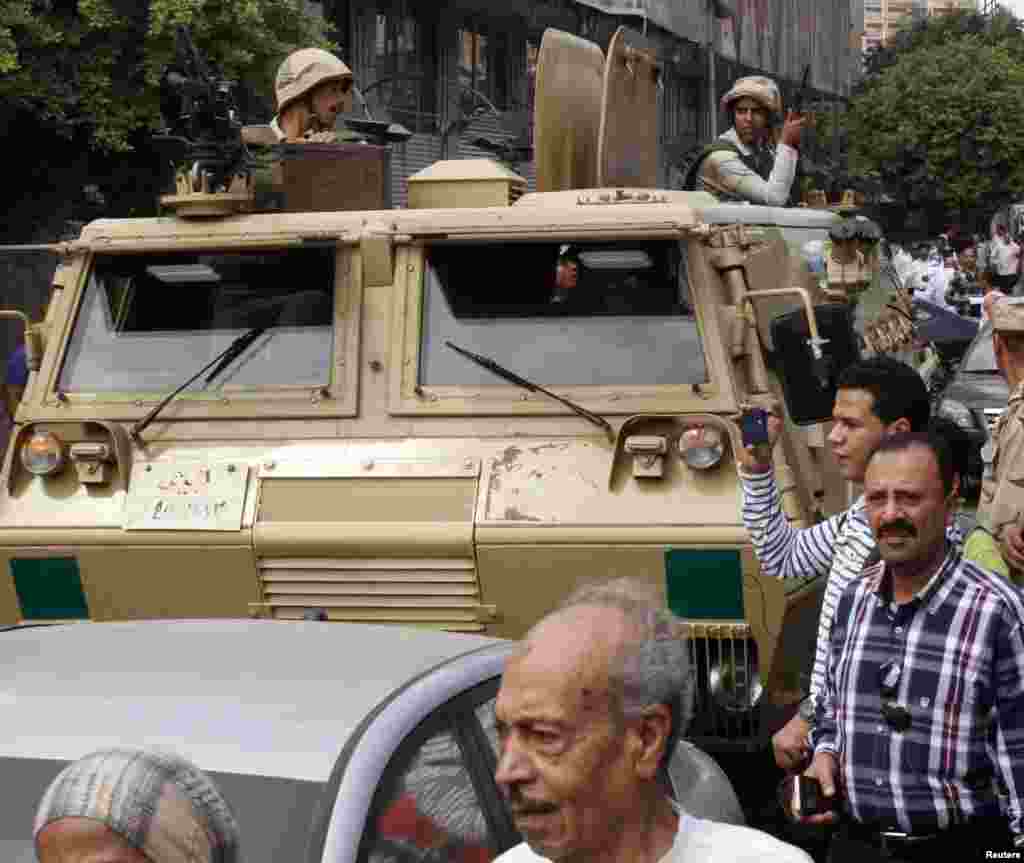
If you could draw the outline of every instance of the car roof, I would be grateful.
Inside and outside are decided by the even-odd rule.
[[[367,713],[411,678],[459,655],[502,642],[493,638],[402,627],[309,622],[204,620],[74,624],[23,628],[0,632],[0,705],[5,733],[0,736],[0,757],[72,760],[99,748],[122,744],[169,747],[207,770],[325,782],[344,743]]]

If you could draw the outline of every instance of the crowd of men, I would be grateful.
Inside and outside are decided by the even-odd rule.
[[[1018,292],[1022,265],[1021,248],[1002,221],[996,221],[988,240],[978,235],[967,237],[942,235],[931,242],[919,243],[908,250],[897,244],[889,244],[889,257],[901,285],[913,296],[945,309],[962,313],[968,310],[961,303],[970,296],[982,297],[993,289],[1012,296]]]

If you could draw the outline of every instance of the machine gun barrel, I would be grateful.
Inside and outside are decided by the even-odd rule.
[[[809,88],[809,80],[811,68],[811,64],[806,64],[804,68],[800,89],[798,90],[797,97],[794,103],[793,111],[798,114],[804,113],[807,99],[807,92]]]

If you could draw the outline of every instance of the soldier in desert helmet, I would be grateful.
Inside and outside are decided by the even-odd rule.
[[[332,54],[319,48],[305,48],[294,52],[287,57],[278,69],[275,85],[278,112],[270,125],[280,141],[336,142],[340,139],[334,128],[339,114],[351,111],[352,103],[353,75],[348,66]]]
[[[1007,407],[1000,416],[981,454],[985,465],[977,515],[978,529],[971,534],[965,547],[965,556],[989,569],[1007,575],[1019,586],[1024,582],[1024,484],[1021,480],[1021,468],[1024,463],[1024,297],[1007,297],[996,290],[986,295],[985,305],[992,322],[993,351],[997,367],[1006,379],[1010,389]]]
[[[706,191],[723,200],[782,206],[788,203],[797,167],[804,117],[791,111],[787,115],[777,143],[772,139],[773,124],[782,114],[781,94],[775,81],[763,76],[749,76],[738,79],[721,100],[721,108],[732,116],[733,126],[704,149],[686,173],[682,187]]]

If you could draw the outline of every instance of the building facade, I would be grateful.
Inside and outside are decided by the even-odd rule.
[[[908,20],[913,21],[923,19],[930,15],[943,14],[957,10],[978,10],[980,0],[864,0],[864,28],[863,47],[865,51],[888,41],[897,30]]]
[[[786,97],[793,97],[807,69],[810,99],[845,99],[860,61],[860,26],[854,10],[862,0],[736,0],[709,4],[706,0],[446,0],[324,0],[322,13],[333,25],[342,56],[353,69],[362,98],[356,109],[381,120],[401,123],[415,134],[408,142],[392,149],[391,204],[400,207],[406,203],[405,178],[439,159],[496,155],[496,145],[506,145],[500,155],[534,187],[530,151],[536,61],[544,29],[553,27],[588,38],[604,50],[617,27],[624,24],[643,33],[654,43],[662,61],[663,75],[658,118],[663,183],[668,183],[678,158],[727,124],[716,114],[719,97],[737,76],[757,71],[777,78]]]

